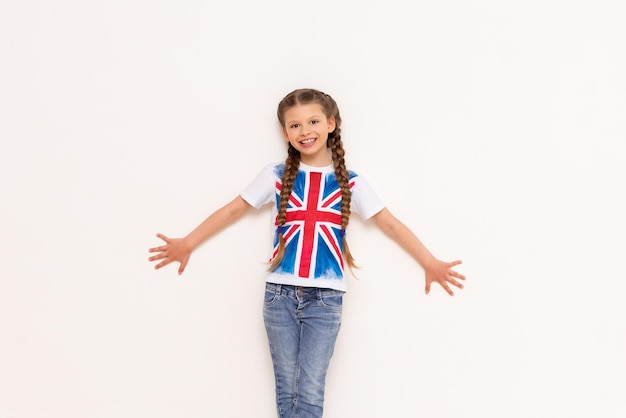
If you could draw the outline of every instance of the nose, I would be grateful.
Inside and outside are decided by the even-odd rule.
[[[300,131],[300,136],[304,136],[308,135],[311,131],[310,127],[306,126],[302,126],[301,130]]]

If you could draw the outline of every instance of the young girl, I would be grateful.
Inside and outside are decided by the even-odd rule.
[[[322,416],[326,375],[341,322],[342,296],[346,290],[344,267],[353,268],[354,263],[346,241],[346,231],[351,213],[356,211],[364,220],[371,218],[391,238],[410,254],[425,269],[425,290],[428,295],[432,283],[437,282],[452,296],[451,284],[461,289],[464,276],[451,269],[462,261],[444,262],[436,259],[407,227],[391,214],[365,180],[357,174],[346,169],[340,128],[341,120],[337,104],[329,95],[313,89],[299,89],[288,94],[279,104],[277,114],[288,149],[286,163],[268,165],[239,196],[212,214],[184,238],[173,239],[157,233],[166,244],[148,250],[154,254],[149,261],[161,261],[155,266],[156,270],[175,261],[180,263],[178,273],[182,274],[194,249],[218,231],[242,217],[250,207],[258,208],[273,201],[273,218],[276,228],[266,287],[263,315],[274,367],[278,415],[282,418],[309,418]]]

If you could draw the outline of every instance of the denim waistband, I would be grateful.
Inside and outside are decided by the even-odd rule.
[[[277,284],[268,282],[266,285],[266,290],[272,292],[276,294],[280,294],[290,296],[306,294],[309,295],[316,295],[320,297],[328,297],[342,295],[346,292],[334,289],[313,287],[300,286]]]

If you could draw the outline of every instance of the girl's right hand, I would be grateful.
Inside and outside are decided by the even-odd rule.
[[[149,258],[149,261],[163,260],[153,268],[159,269],[177,260],[180,264],[178,271],[179,276],[183,273],[191,254],[191,249],[182,238],[169,238],[161,234],[157,234],[157,237],[163,240],[166,244],[158,247],[150,248],[148,252],[157,254]]]

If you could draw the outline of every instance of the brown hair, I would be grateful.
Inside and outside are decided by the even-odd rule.
[[[335,118],[336,128],[328,135],[327,146],[331,151],[331,156],[334,166],[336,178],[342,194],[342,204],[341,208],[342,222],[342,250],[345,262],[351,270],[356,267],[345,237],[345,232],[348,225],[350,214],[351,192],[349,184],[349,173],[345,164],[345,153],[341,139],[341,118],[337,104],[331,96],[314,89],[298,89],[290,93],[280,101],[277,111],[278,120],[283,128],[285,127],[284,115],[287,110],[296,105],[316,103],[321,106],[327,118]],[[269,267],[270,271],[275,270],[281,262],[284,255],[285,243],[281,227],[285,224],[287,207],[295,179],[298,172],[300,160],[300,152],[288,143],[288,154],[285,164],[285,168],[282,178],[282,187],[280,195],[280,206],[277,219],[279,246],[277,254]]]

